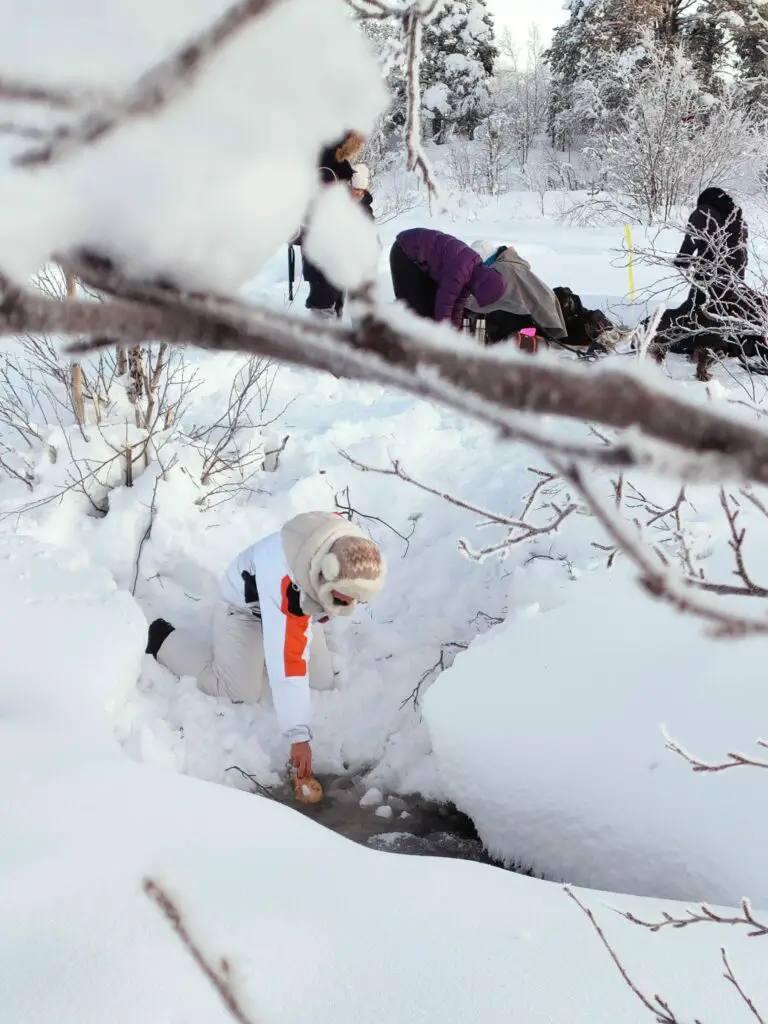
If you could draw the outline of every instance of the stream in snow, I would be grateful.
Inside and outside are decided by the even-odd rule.
[[[325,792],[323,801],[316,805],[303,805],[295,801],[289,784],[269,790],[257,786],[253,790],[292,807],[300,813],[333,831],[359,844],[387,852],[468,860],[502,867],[486,851],[470,818],[459,811],[451,804],[439,803],[414,795],[375,799],[379,791],[367,789],[354,775],[319,776]],[[532,873],[524,867],[515,865],[511,869],[527,874]]]

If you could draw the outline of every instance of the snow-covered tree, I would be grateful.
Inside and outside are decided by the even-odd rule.
[[[648,38],[634,55],[624,55],[610,71],[589,83],[592,109],[599,107],[603,88],[613,95],[622,77],[625,94],[623,105],[601,123],[601,134],[594,154],[601,163],[603,188],[625,210],[650,222],[656,218],[669,219],[676,207],[692,202],[703,188],[715,184],[729,187],[753,174],[753,168],[765,166],[765,141],[738,88],[724,88],[716,98],[699,84],[694,64],[681,45],[671,49]]]
[[[520,168],[525,165],[536,138],[546,131],[549,100],[549,70],[543,58],[544,50],[537,27],[531,27],[522,61],[508,34],[502,41],[501,50],[504,60],[497,70],[491,89],[489,125],[484,121],[474,133],[492,142],[494,131],[503,136],[511,152],[516,155]]]
[[[568,0],[569,18],[554,31],[551,45],[545,56],[550,68],[552,80],[549,103],[548,128],[552,144],[561,149],[570,148],[576,138],[585,131],[575,111],[575,91],[578,84],[595,71],[601,74],[616,52],[625,47],[626,40],[619,37],[617,26],[622,23],[614,9],[617,0]]]
[[[453,131],[469,137],[488,107],[490,81],[498,53],[495,41],[493,20],[485,0],[443,0],[432,19],[424,27],[421,72],[424,110],[434,138],[442,143]]]
[[[721,18],[727,27],[735,59],[738,79],[748,96],[750,105],[755,115],[768,122],[768,2],[764,0],[730,0]]]
[[[767,0],[570,0],[568,20],[555,33],[547,57],[553,74],[548,128],[554,145],[565,148],[596,123],[598,113],[611,121],[615,113],[623,113],[625,97],[621,87],[612,97],[607,87],[606,72],[624,55],[629,54],[637,66],[637,49],[656,43],[670,55],[679,47],[690,58],[696,82],[707,93],[718,95],[727,83],[726,71],[738,70],[741,81],[749,79],[752,92],[765,75],[765,24],[759,11],[768,9]],[[600,79],[601,107],[590,110],[584,106],[591,84]],[[586,109],[587,123],[581,118]]]

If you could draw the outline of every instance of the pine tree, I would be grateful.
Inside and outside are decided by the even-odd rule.
[[[430,117],[433,137],[439,142],[444,141],[452,131],[469,137],[480,120],[488,102],[490,81],[498,53],[495,43],[494,24],[485,0],[443,0],[435,15],[425,26],[423,33],[421,79],[424,107]]]
[[[724,26],[713,13],[711,3],[703,6],[701,14],[691,20],[684,34],[685,49],[691,59],[696,76],[703,89],[715,95],[722,91],[723,81],[720,75],[725,65],[728,45]]]
[[[586,127],[577,113],[577,91],[579,84],[587,80],[596,71],[602,73],[603,68],[636,41],[638,34],[631,31],[625,18],[627,4],[621,0],[570,0],[568,5],[569,15],[567,21],[555,30],[551,46],[545,55],[552,77],[548,129],[553,145],[566,150]]]
[[[727,5],[735,3],[751,4],[762,0],[571,0],[568,20],[556,30],[547,58],[552,72],[552,95],[549,116],[549,131],[554,145],[565,148],[580,134],[594,125],[584,121],[584,97],[589,91],[589,83],[597,76],[601,78],[602,116],[609,118],[626,103],[626,83],[622,82],[620,63],[624,55],[640,70],[643,66],[642,54],[638,59],[638,49],[646,45],[645,39],[671,53],[680,45],[693,63],[701,89],[716,95],[722,91],[723,81],[721,76],[729,57],[729,36],[724,12]],[[605,67],[617,64],[617,84],[613,94],[605,86]]]
[[[768,22],[768,10],[765,3],[760,0],[731,0],[724,3],[725,8],[722,18],[727,27],[736,61],[738,79],[747,94],[749,104],[753,111],[763,122],[768,121]]]

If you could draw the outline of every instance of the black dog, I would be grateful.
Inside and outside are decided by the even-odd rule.
[[[553,290],[561,308],[568,336],[562,343],[575,347],[594,348],[605,351],[605,346],[601,345],[598,340],[601,334],[615,326],[601,310],[586,309],[580,297],[568,287],[557,287]]]

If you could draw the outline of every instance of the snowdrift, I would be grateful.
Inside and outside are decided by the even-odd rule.
[[[665,750],[660,724],[702,759],[721,761],[727,750],[751,748],[768,713],[768,697],[764,677],[764,644],[759,639],[727,642],[707,639],[700,623],[675,614],[647,597],[619,564],[609,573],[599,569],[583,578],[567,603],[543,613],[535,604],[462,653],[425,696],[424,708],[442,783],[459,807],[471,816],[490,851],[502,859],[522,861],[548,877],[587,886],[679,899],[733,903],[746,895],[758,903],[768,903],[764,856],[768,830],[764,815],[754,813],[767,796],[764,772],[745,768],[714,775],[694,773],[681,758]]]
[[[360,848],[283,807],[238,791],[149,768],[126,759],[113,736],[108,707],[119,704],[139,673],[145,623],[132,598],[117,590],[106,572],[85,567],[79,554],[8,537],[0,542],[0,590],[4,631],[4,669],[0,683],[0,837],[0,999],[4,1019],[19,1024],[159,1024],[174,1021],[203,1024],[229,1019],[207,982],[196,972],[187,953],[139,887],[145,874],[163,881],[186,910],[188,927],[207,952],[230,957],[240,991],[259,1022],[312,1022],[491,1021],[515,1018],[530,1024],[562,1020],[597,1024],[648,1019],[614,972],[578,909],[553,885],[469,863],[402,857]],[[685,955],[678,935],[651,936],[611,917],[611,931],[633,965],[641,965],[654,986],[724,1018],[731,996],[713,968],[715,952],[705,931],[685,937]],[[743,941],[734,943],[744,979],[757,997],[768,988],[756,960],[749,971]],[[658,910],[635,899],[629,903],[638,913]],[[692,953],[706,950],[708,955],[694,968]],[[593,998],[596,977],[602,978],[600,1000]]]

